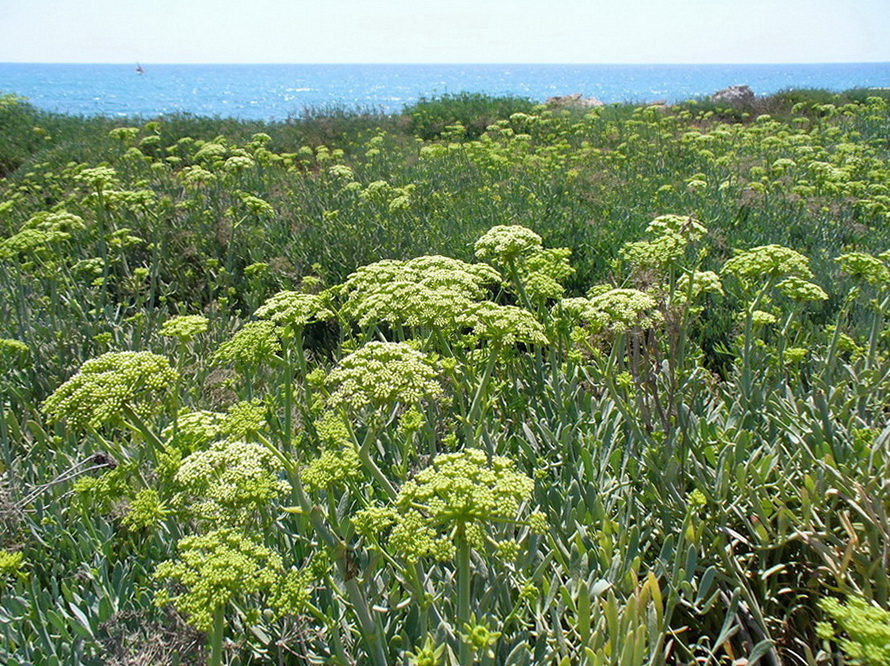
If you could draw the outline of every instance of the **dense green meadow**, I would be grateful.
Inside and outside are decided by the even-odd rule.
[[[788,91],[737,109],[699,100],[668,107],[626,104],[592,109],[546,108],[522,99],[459,95],[423,100],[395,116],[330,108],[273,124],[181,116],[149,119],[76,118],[40,112],[14,96],[0,96],[0,657],[5,664],[615,664],[890,664],[890,93]]]

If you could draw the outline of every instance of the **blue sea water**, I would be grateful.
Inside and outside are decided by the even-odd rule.
[[[447,93],[478,92],[496,95],[512,94],[543,101],[548,97],[578,92],[608,102],[676,101],[705,96],[733,84],[749,84],[757,94],[767,94],[791,87],[825,88],[838,91],[855,87],[890,87],[890,63],[773,65],[557,65],[527,64],[445,65],[441,64],[287,65],[142,65],[143,75],[130,65],[42,64],[0,63],[0,93],[14,93],[25,97],[41,109],[80,115],[153,116],[179,112],[246,119],[281,120],[310,108],[346,107],[395,112],[421,97]]]

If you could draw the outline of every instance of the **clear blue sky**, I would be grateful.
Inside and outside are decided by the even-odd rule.
[[[505,62],[592,63],[729,63],[890,61],[890,0],[342,0],[0,0],[0,62],[219,63]]]

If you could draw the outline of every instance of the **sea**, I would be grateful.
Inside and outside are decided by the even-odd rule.
[[[673,102],[706,96],[731,85],[748,84],[759,96],[790,88],[822,88],[838,91],[856,87],[890,87],[890,63],[708,65],[498,64],[364,64],[183,65],[142,63],[120,64],[38,64],[0,63],[0,94],[13,93],[24,97],[40,109],[76,115],[133,116],[150,117],[179,113],[257,120],[287,120],[311,111],[354,110],[394,113],[422,98],[464,92],[519,96],[542,102],[553,96],[577,93],[609,103],[624,102]]]

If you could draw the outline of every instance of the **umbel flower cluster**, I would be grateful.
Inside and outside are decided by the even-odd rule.
[[[816,629],[820,638],[827,640],[837,640],[848,658],[855,663],[881,665],[890,664],[890,612],[866,602],[863,598],[851,597],[846,604],[832,598],[824,598],[819,604],[838,628],[827,622],[820,622]]]
[[[76,374],[61,386],[43,402],[43,410],[51,420],[67,420],[72,426],[96,428],[105,424],[112,424],[123,416],[125,408],[130,408],[137,414],[149,413],[154,408],[160,395],[176,382],[177,374],[165,357],[148,352],[110,352],[84,363]]]
[[[648,225],[647,232],[653,240],[626,243],[620,253],[623,260],[627,262],[638,276],[648,271],[657,275],[664,274],[671,266],[675,266],[684,256],[690,244],[700,241],[708,232],[707,228],[695,219],[687,216],[665,215],[656,218]]]
[[[15,339],[0,338],[0,378],[10,372],[24,368],[28,362],[31,355],[30,348],[24,343]]]
[[[877,257],[861,252],[853,252],[842,255],[836,259],[844,272],[858,279],[863,280],[874,286],[890,285],[890,251],[886,251]]]
[[[307,294],[291,291],[281,291],[270,298],[254,313],[259,319],[267,319],[279,326],[289,329],[294,329],[302,327],[311,322],[332,318],[333,314],[325,305],[321,297],[313,294]]]
[[[356,411],[368,406],[377,408],[399,403],[407,405],[439,398],[443,392],[438,380],[439,372],[426,356],[405,343],[371,342],[343,359],[328,375],[325,386],[331,391],[328,401],[330,405]]]
[[[86,228],[84,220],[78,216],[64,211],[57,212],[41,212],[31,218],[24,224],[19,232],[7,238],[0,240],[0,259],[11,259],[16,257],[29,258],[36,255],[42,256],[45,250],[50,246],[69,240],[73,234]]]
[[[266,447],[253,443],[237,441],[224,441],[214,444],[209,450],[197,451],[183,459],[174,477],[174,483],[181,489],[176,502],[185,506],[189,512],[199,518],[217,523],[239,524],[244,522],[271,502],[291,490],[290,484],[278,478],[279,469],[276,465],[277,459]]]
[[[239,369],[254,367],[268,361],[280,352],[281,347],[276,325],[272,322],[263,320],[251,322],[244,325],[232,338],[220,345],[213,357],[214,362],[229,362]]]
[[[760,284],[764,279],[791,276],[808,279],[813,277],[808,260],[805,256],[787,247],[776,245],[767,245],[740,252],[724,264],[722,272],[734,275],[745,284]]]
[[[184,343],[189,341],[208,330],[209,322],[207,318],[201,315],[180,315],[168,319],[160,328],[160,335],[167,337],[173,337]]]
[[[210,631],[215,615],[220,612],[235,598],[260,593],[273,593],[282,580],[282,559],[277,553],[249,539],[236,530],[227,528],[212,531],[204,535],[183,538],[179,543],[180,559],[163,562],[155,569],[155,579],[170,579],[180,584],[186,590],[175,592],[164,589],[155,594],[155,603],[159,606],[171,604],[188,618],[189,624],[202,631]]]
[[[464,537],[473,548],[482,548],[486,537],[497,542],[489,530],[492,525],[500,523],[514,524],[519,520],[522,506],[530,500],[534,487],[533,480],[517,471],[512,460],[498,456],[488,457],[481,449],[467,449],[457,453],[440,455],[433,460],[432,464],[403,485],[391,507],[370,507],[354,516],[356,531],[371,539],[376,539],[386,528],[392,528],[387,543],[391,550],[409,561],[416,561],[424,556],[447,561],[455,556],[457,539]],[[543,515],[534,514],[529,521],[535,529],[543,529]]]
[[[503,306],[487,301],[472,306],[462,317],[463,322],[471,329],[469,339],[474,342],[485,341],[498,348],[509,347],[519,343],[534,345],[545,345],[549,343],[541,323],[527,310],[513,306]]]
[[[475,301],[482,299],[487,292],[487,287],[500,282],[500,275],[491,267],[484,264],[472,264],[442,256],[423,256],[404,262],[386,259],[363,267],[354,272],[336,291],[346,297],[342,311],[346,318],[364,327],[381,322],[397,327],[425,327],[449,330],[462,326],[458,316]]]
[[[505,265],[511,263],[521,256],[530,255],[541,250],[543,246],[541,237],[530,229],[520,225],[498,225],[493,227],[475,242],[475,253],[478,258],[500,265]]]
[[[584,323],[595,333],[606,332],[617,334],[624,333],[634,328],[649,328],[662,322],[662,315],[657,309],[657,302],[655,298],[644,292],[634,289],[601,289],[593,288],[589,298],[574,298],[564,299],[557,304],[556,310]]]
[[[221,440],[233,441],[240,440],[252,440],[257,433],[262,431],[266,425],[266,405],[261,401],[257,399],[249,401],[240,401],[230,406],[225,414],[206,410],[191,411],[183,410],[177,415],[175,421],[162,431],[162,438],[174,449],[180,453],[186,454],[206,449],[214,442]]]

